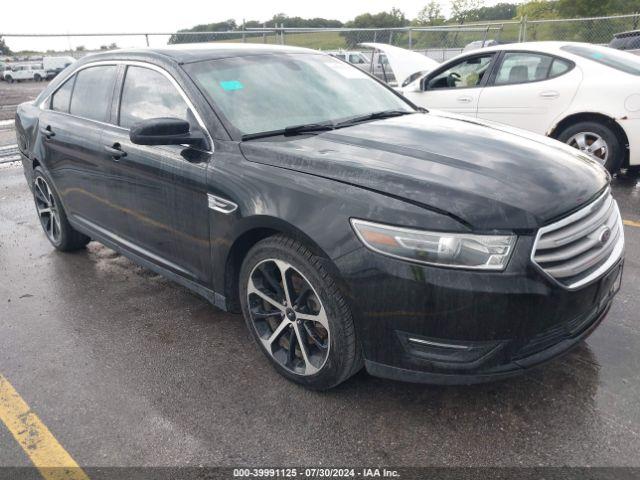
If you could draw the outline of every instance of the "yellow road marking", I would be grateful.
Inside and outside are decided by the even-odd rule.
[[[638,222],[630,220],[623,220],[623,223],[628,226],[639,227],[640,227],[640,222]]]
[[[4,423],[43,477],[47,480],[88,480],[88,476],[84,472],[68,453],[58,442],[49,430],[21,397],[4,376],[0,375],[0,420]]]

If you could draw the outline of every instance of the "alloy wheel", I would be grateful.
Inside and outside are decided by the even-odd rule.
[[[591,132],[578,132],[567,140],[567,144],[581,151],[602,165],[606,164],[609,154],[609,148],[605,140],[598,134]]]
[[[34,183],[34,193],[37,212],[42,226],[49,239],[54,243],[59,243],[61,234],[61,227],[59,213],[55,199],[49,186],[45,179],[41,177],[37,177]]]
[[[317,293],[307,278],[289,263],[278,259],[268,259],[262,261],[254,267],[249,277],[247,288],[247,302],[252,323],[259,338],[267,351],[276,362],[292,373],[303,376],[315,375],[322,369],[328,357],[330,346],[330,330],[327,314]]]

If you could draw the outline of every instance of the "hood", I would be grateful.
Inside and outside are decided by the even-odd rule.
[[[360,45],[382,51],[386,56],[399,86],[411,75],[418,72],[429,72],[440,65],[437,61],[419,53],[409,50],[382,43],[373,43],[367,42]]]
[[[446,212],[471,228],[478,231],[505,230],[533,230],[572,211],[587,202],[608,185],[609,177],[604,169],[588,157],[556,141],[508,127],[489,126],[471,119],[456,118],[442,113],[415,114],[367,123],[289,141],[254,141],[241,143],[242,152],[249,161],[290,169],[362,187],[411,202],[427,209]]]

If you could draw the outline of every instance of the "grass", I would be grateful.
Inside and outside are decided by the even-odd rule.
[[[324,50],[334,50],[346,48],[346,42],[339,32],[307,32],[303,33],[285,33],[285,45]],[[264,36],[260,34],[256,36],[246,36],[246,43],[256,43],[279,44],[281,39],[274,34],[268,34]],[[237,43],[242,42],[242,38],[239,36],[236,38],[215,41],[223,43]]]

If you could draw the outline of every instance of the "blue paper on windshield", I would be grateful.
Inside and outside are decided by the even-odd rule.
[[[227,81],[221,81],[219,82],[221,87],[226,91],[233,91],[243,89],[243,85],[240,81],[236,80],[231,80]]]

